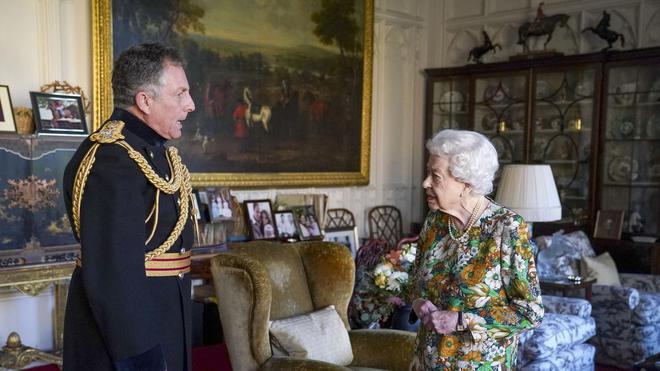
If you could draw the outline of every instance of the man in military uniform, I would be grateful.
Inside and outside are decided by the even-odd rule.
[[[167,141],[181,136],[182,122],[194,108],[182,58],[177,50],[158,44],[142,44],[131,48],[122,53],[114,64],[112,82],[115,109],[110,118],[103,126],[84,141],[68,165],[64,175],[65,203],[74,232],[81,245],[81,258],[72,276],[65,315],[64,338],[64,371],[140,370],[152,371],[191,371],[190,248],[193,244],[194,214],[192,209],[190,177],[175,148],[164,146]]]

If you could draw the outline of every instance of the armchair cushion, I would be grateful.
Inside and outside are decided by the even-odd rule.
[[[562,370],[566,371],[571,370],[577,370],[594,371],[594,361],[595,349],[591,344],[582,343],[558,352],[551,357],[543,359],[536,360],[523,366],[520,370],[525,371],[551,371]]]
[[[576,344],[583,343],[596,334],[595,320],[591,317],[585,318],[573,315],[550,313],[546,313],[540,327],[524,332],[521,336],[521,346],[523,350],[523,358],[529,360],[533,359],[535,360],[547,358],[554,355],[558,352],[569,348]]]
[[[581,261],[581,274],[588,279],[597,279],[596,284],[602,285],[621,286],[615,262],[607,251],[599,256],[593,257],[584,256]]]
[[[414,332],[386,329],[372,330],[361,329],[349,331],[354,357],[353,364],[368,367],[379,369],[402,370],[408,370],[410,364],[414,353],[414,346],[416,335]]]
[[[288,356],[299,359],[309,359],[323,361],[339,365],[345,366],[351,363],[354,358],[348,333],[334,306],[331,305],[321,310],[285,319],[271,321],[270,326],[271,342],[274,348],[284,352]]]
[[[637,289],[629,287],[623,287],[599,285],[592,285],[592,306],[598,309],[603,309],[612,308],[619,311],[623,309],[622,306],[626,309],[634,309],[639,303],[640,297],[639,292]]]
[[[543,295],[543,303],[546,313],[551,313],[577,315],[582,318],[588,318],[591,316],[592,308],[591,304],[585,299],[566,297],[560,297],[548,295]]]
[[[653,294],[649,293],[641,293],[639,304],[635,308],[633,312],[632,322],[639,325],[648,325],[653,324],[657,325],[660,324],[660,293]]]
[[[347,367],[333,364],[327,362],[307,359],[305,360],[295,359],[288,357],[283,357],[273,356],[258,368],[259,371],[271,371],[294,370],[303,370],[326,371],[350,371],[351,369]]]
[[[578,231],[566,234],[561,231],[552,235],[549,241],[545,238],[538,237],[537,240],[543,242],[539,246],[539,252],[537,261],[538,273],[540,277],[552,277],[574,275],[579,275],[579,261],[584,257],[592,257],[596,255],[592,247],[588,238],[584,232]]]
[[[656,293],[660,292],[660,275],[645,274],[633,273],[620,273],[619,275],[621,282],[622,286],[635,288],[641,291],[652,293]]]

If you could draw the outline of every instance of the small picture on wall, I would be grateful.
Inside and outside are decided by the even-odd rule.
[[[15,122],[14,118],[12,105],[9,91],[9,87],[5,85],[0,85],[0,132],[15,132],[16,130]]]
[[[273,239],[276,237],[275,228],[273,221],[273,215],[270,200],[248,200],[244,202],[245,208],[247,212],[247,219],[252,239],[256,240],[267,239]]]
[[[596,224],[594,232],[594,238],[613,239],[620,239],[623,226],[624,214],[624,210],[599,210],[597,213]]]
[[[286,239],[293,238],[297,237],[297,231],[294,218],[294,215],[292,211],[278,211],[274,213],[275,221],[277,232],[277,237],[280,239]]]
[[[322,237],[321,231],[315,215],[313,206],[310,205],[306,206],[295,206],[291,208],[294,215],[294,218],[300,239],[302,240],[319,239]]]
[[[87,135],[87,128],[81,95],[77,95],[53,93],[30,92],[34,117],[38,134],[65,135]]]
[[[330,231],[326,231],[324,237],[324,241],[335,242],[346,246],[350,251],[354,259],[358,249],[358,238],[357,227],[337,229]]]

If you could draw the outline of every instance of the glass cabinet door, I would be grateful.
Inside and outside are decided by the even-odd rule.
[[[454,78],[445,80],[437,80],[433,82],[432,93],[431,131],[426,134],[428,140],[441,129],[464,129],[468,127],[468,115],[470,98],[469,91],[469,78]]]
[[[501,167],[506,164],[514,162],[519,163],[524,161],[525,141],[525,127],[527,110],[526,97],[528,79],[526,74],[510,75],[503,76],[476,78],[475,85],[474,130],[486,135],[496,148]]]
[[[660,199],[660,66],[654,65],[612,67],[608,72],[604,136],[603,145],[603,157],[600,182],[601,186],[600,209],[608,209],[625,210],[624,232],[633,235],[658,235],[660,231],[658,212]]]
[[[597,104],[593,94],[596,90],[597,66],[586,65],[566,70],[538,71],[534,73],[533,104],[533,110],[530,128],[531,134],[531,145],[528,162],[549,164],[551,166],[562,204],[562,221],[578,224],[587,224],[589,217],[589,198],[591,163],[591,150],[594,121],[597,111]]]

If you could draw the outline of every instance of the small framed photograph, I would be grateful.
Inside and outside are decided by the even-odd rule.
[[[298,230],[298,234],[301,240],[322,239],[322,234],[317,219],[315,215],[313,206],[309,205],[305,206],[297,206],[291,207],[291,211],[293,212],[297,230]]]
[[[77,95],[54,93],[30,92],[32,104],[33,114],[36,126],[36,132],[39,134],[62,135],[88,135],[85,114],[81,96]]]
[[[0,132],[16,132],[15,118],[14,117],[12,104],[9,89],[9,87],[5,85],[0,85]]]
[[[284,240],[298,237],[294,215],[292,211],[276,211],[274,214],[275,221],[277,232],[277,238]]]
[[[354,259],[356,256],[356,254],[359,247],[358,245],[359,241],[358,236],[357,227],[348,228],[336,229],[330,231],[326,231],[324,235],[324,241],[335,242],[346,246],[350,251]]]
[[[620,239],[623,227],[624,215],[624,210],[599,210],[597,213],[596,223],[594,233],[594,238],[613,239]]]
[[[231,207],[231,197],[229,188],[208,188],[206,192],[207,195],[207,199],[210,211],[210,217],[212,221],[227,220],[232,219],[234,213]]]
[[[252,240],[272,239],[276,238],[275,226],[273,222],[273,214],[270,200],[244,200],[244,206],[246,210],[247,222],[249,226],[250,233]]]

